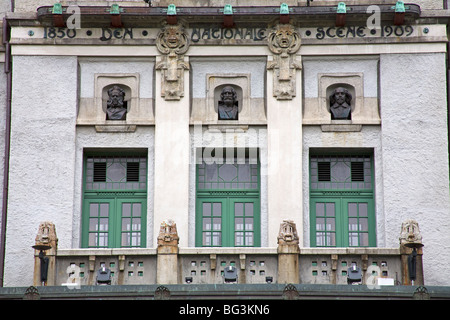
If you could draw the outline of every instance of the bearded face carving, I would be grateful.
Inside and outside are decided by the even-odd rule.
[[[334,91],[330,97],[330,111],[332,116],[331,120],[351,120],[351,104],[352,96],[348,90],[342,87],[337,87]]]
[[[236,92],[234,88],[230,86],[227,86],[223,88],[220,96],[221,98],[218,105],[219,120],[238,120],[238,103],[237,96]]]
[[[107,103],[107,111],[106,109],[107,116],[107,120],[126,120],[126,116],[127,110],[125,99],[125,91],[121,88],[116,85],[108,90],[108,95],[109,97]]]

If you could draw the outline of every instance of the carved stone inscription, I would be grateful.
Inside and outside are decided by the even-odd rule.
[[[274,53],[274,61],[266,67],[270,70],[274,70],[273,83],[273,96],[280,100],[290,100],[296,95],[295,88],[295,73],[297,69],[301,69],[301,65],[295,59],[295,53],[299,50],[301,43],[300,37],[296,30],[290,25],[279,25],[272,29],[268,37],[268,45],[271,52]]]

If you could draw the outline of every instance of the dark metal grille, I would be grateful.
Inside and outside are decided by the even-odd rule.
[[[93,180],[95,182],[106,182],[106,162],[96,162],[98,163],[94,163]]]
[[[364,180],[364,163],[362,162],[351,162],[351,179],[353,182],[357,182],[359,181],[363,182]]]
[[[127,182],[139,182],[139,162],[128,162],[127,165]]]
[[[318,181],[330,181],[331,179],[331,173],[330,166],[330,162],[318,162]]]

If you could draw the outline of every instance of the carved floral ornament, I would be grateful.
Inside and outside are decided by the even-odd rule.
[[[298,33],[293,26],[284,24],[285,25],[278,25],[269,32],[268,39],[268,44],[269,50],[274,54],[273,61],[266,67],[270,70],[274,70],[273,85],[273,96],[280,100],[290,100],[296,95],[295,84],[296,70],[301,69],[301,65],[295,58],[295,53],[300,49],[301,43],[301,39]]]
[[[179,24],[175,25],[166,25],[159,33],[156,39],[156,47],[163,55],[161,61],[156,64],[156,69],[161,71],[161,96],[165,98],[165,100],[180,100],[184,95],[184,70],[189,70],[189,64],[184,61],[184,53],[186,53],[189,48],[189,39],[182,25]]]

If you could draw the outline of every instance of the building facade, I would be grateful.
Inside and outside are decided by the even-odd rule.
[[[1,130],[5,152],[1,162],[3,184],[2,239],[3,287],[28,286],[36,282],[35,264],[39,262],[36,233],[47,239],[54,230],[57,238],[48,252],[53,285],[66,284],[72,273],[66,269],[76,265],[78,281],[91,285],[98,268],[106,265],[114,274],[112,284],[189,283],[221,283],[226,265],[238,266],[240,282],[251,283],[266,281],[304,283],[341,283],[348,278],[347,268],[354,264],[366,271],[370,265],[389,268],[383,276],[402,284],[402,225],[420,226],[419,249],[424,284],[450,286],[450,249],[450,222],[447,81],[447,9],[441,1],[386,2],[283,1],[210,1],[200,4],[195,1],[68,1],[18,0],[3,5],[3,45],[0,61],[5,71],[0,77]]]

